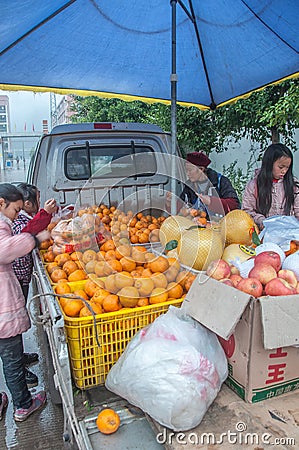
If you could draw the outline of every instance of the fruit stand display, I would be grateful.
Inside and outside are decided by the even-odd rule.
[[[129,215],[117,214],[117,227],[114,220],[117,211],[113,211],[110,223],[105,224],[106,237],[90,248],[78,247],[79,239],[75,242],[74,236],[59,223],[51,230],[54,241],[57,236],[62,237],[60,231],[63,230],[63,239],[70,238],[70,246],[63,248],[72,251],[60,253],[61,249],[53,245],[42,251],[42,260],[63,314],[73,376],[76,386],[81,389],[87,389],[94,386],[103,384],[111,367],[119,357],[134,334],[168,309],[169,305],[180,306],[195,277],[191,270],[183,270],[177,259],[152,253],[149,245],[133,245],[125,234],[125,228],[129,228],[129,222],[125,223]],[[90,219],[86,220],[86,216],[95,217],[87,211],[75,217],[83,218],[90,225]],[[99,232],[103,224],[96,219],[95,233]],[[152,223],[145,217],[151,227],[150,232],[158,230],[157,225]],[[68,219],[68,228],[72,229],[72,222]],[[88,234],[85,228],[84,241]],[[90,233],[90,242],[92,242],[92,233]],[[138,216],[141,223],[143,216]]]

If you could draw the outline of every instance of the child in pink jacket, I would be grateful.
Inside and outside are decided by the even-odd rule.
[[[12,262],[17,258],[30,252],[42,241],[48,238],[48,232],[42,232],[34,236],[28,233],[12,236],[12,224],[23,207],[24,200],[22,194],[14,185],[3,183],[0,187],[0,279],[1,291],[0,314],[0,355],[3,365],[3,371],[7,386],[11,394],[15,410],[13,418],[17,421],[24,421],[34,412],[46,403],[46,393],[42,390],[32,396],[27,386],[25,375],[25,368],[23,362],[23,345],[22,334],[30,328],[30,321],[21,287],[13,271]],[[0,407],[1,416],[7,405],[7,395],[1,392]]]
[[[245,189],[242,202],[242,209],[246,211],[253,219],[260,229],[264,227],[263,222],[265,218],[277,215],[294,215],[299,221],[299,185],[293,174],[293,156],[291,151],[283,144],[279,143],[270,145],[266,150],[263,157],[261,169],[258,170],[253,180],[248,183]]]

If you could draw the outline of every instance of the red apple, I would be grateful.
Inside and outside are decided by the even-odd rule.
[[[271,279],[277,278],[277,274],[276,271],[272,265],[264,263],[255,263],[254,267],[249,271],[248,277],[255,278],[259,280],[263,285],[267,284]]]
[[[292,270],[286,269],[282,269],[277,273],[278,277],[283,279],[287,281],[292,287],[296,288],[297,286],[297,278],[295,274]]]
[[[230,277],[230,279],[235,287],[237,287],[238,283],[243,279],[240,275],[236,274],[232,274]]]
[[[209,265],[206,271],[206,274],[212,278],[217,279],[215,280],[220,280],[224,278],[229,278],[231,274],[231,270],[229,264],[225,261],[221,259],[217,259],[217,260],[212,261]]]
[[[296,294],[296,289],[290,285],[287,281],[281,278],[275,278],[277,279],[273,279],[267,283],[264,289],[266,295],[275,296],[291,295]]]
[[[263,292],[263,288],[262,284],[258,279],[249,277],[243,279],[238,283],[237,288],[238,289],[251,295],[255,297],[259,297],[261,296]]]
[[[220,280],[218,280],[224,284],[228,285],[232,287],[234,287],[234,285],[230,278],[224,278]]]
[[[279,254],[273,251],[264,251],[255,256],[255,265],[259,263],[264,263],[272,265],[276,272],[281,269],[281,259]]]

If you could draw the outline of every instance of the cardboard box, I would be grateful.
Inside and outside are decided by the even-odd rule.
[[[272,297],[253,298],[249,295],[201,274],[198,275],[186,297],[182,306],[192,317],[217,334],[228,358],[229,370],[229,375],[226,383],[243,399],[247,402],[258,402],[299,388],[299,347],[293,347],[299,344],[299,295]]]

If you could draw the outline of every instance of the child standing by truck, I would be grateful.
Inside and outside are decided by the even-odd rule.
[[[17,186],[23,196],[24,200],[24,205],[17,218],[13,223],[12,228],[13,234],[18,234],[22,232],[28,232],[33,235],[34,235],[46,229],[52,218],[52,214],[56,211],[56,202],[54,199],[50,199],[45,202],[44,208],[39,210],[40,206],[40,193],[36,186],[26,183],[21,183]],[[13,268],[16,275],[21,286],[26,303],[28,297],[29,287],[33,270],[33,260],[31,252],[17,259],[13,263]],[[38,377],[26,368],[38,361],[38,353],[24,353],[24,362],[27,385],[32,387],[38,384]]]
[[[13,236],[12,231],[12,224],[23,207],[24,201],[21,192],[14,186],[8,183],[2,183],[0,187],[0,277],[1,291],[0,314],[0,356],[2,360],[4,376],[15,407],[14,417],[15,421],[24,421],[34,412],[46,403],[46,393],[42,391],[32,395],[27,387],[23,359],[23,345],[22,334],[30,328],[30,321],[21,287],[14,273],[11,263],[16,259],[32,251],[35,246],[48,237],[48,232],[42,232],[34,236],[28,233],[23,233]],[[8,398],[1,392],[2,413]]]

